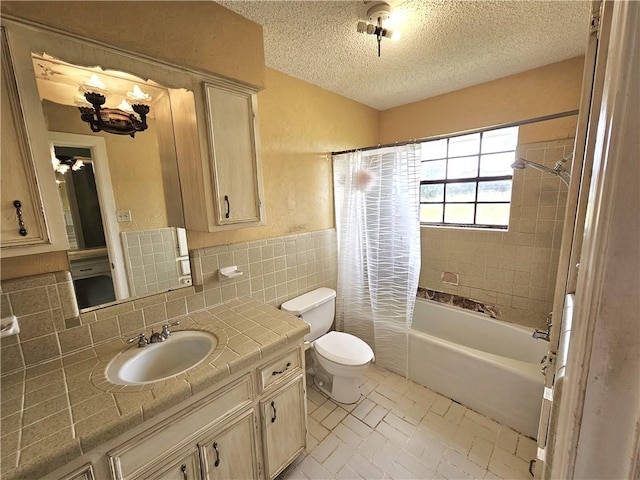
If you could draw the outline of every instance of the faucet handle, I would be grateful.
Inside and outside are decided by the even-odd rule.
[[[179,323],[177,320],[176,322],[170,323],[167,324],[162,327],[162,336],[166,338],[170,336],[171,336],[171,332],[170,327],[179,325]]]
[[[140,333],[140,334],[130,338],[126,340],[126,343],[132,343],[136,341],[138,342],[138,347],[142,347],[146,346],[149,342],[144,333]]]

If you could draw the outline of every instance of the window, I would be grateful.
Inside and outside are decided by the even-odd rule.
[[[514,162],[518,135],[518,127],[510,127],[424,142],[421,146],[420,219],[421,224],[503,229],[508,227],[513,171],[510,165]]]

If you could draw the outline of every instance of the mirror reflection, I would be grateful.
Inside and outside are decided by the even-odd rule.
[[[165,182],[177,183],[177,178],[167,179],[168,175],[176,176],[175,167],[168,167],[160,146],[167,143],[166,138],[160,139],[161,132],[171,131],[171,116],[167,107],[168,89],[125,73],[73,65],[47,55],[33,54],[32,59],[51,147],[52,165],[56,172],[56,180],[70,246],[68,254],[79,308],[85,309],[124,299],[189,286],[191,282],[186,232],[170,224],[167,205],[174,200],[165,197]],[[125,123],[131,118],[138,120],[128,102],[143,102],[148,108],[144,129],[133,130]],[[106,99],[101,108],[92,107],[84,94],[88,91],[97,92]],[[86,119],[87,111],[92,111],[104,121],[89,123]],[[96,131],[95,123],[105,124],[111,122],[103,131]]]

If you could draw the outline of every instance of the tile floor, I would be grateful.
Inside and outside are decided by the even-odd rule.
[[[277,480],[312,479],[520,479],[529,480],[529,460],[535,457],[536,445],[534,441],[429,389],[372,364],[368,370],[361,389],[364,394],[356,405],[343,405],[330,400],[316,388],[308,376],[308,427],[307,450],[279,476]]]

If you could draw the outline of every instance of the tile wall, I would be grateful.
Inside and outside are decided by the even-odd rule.
[[[271,305],[278,306],[288,299],[322,286],[336,288],[337,280],[337,237],[334,229],[261,240],[206,248],[192,252],[193,280],[195,285],[202,285],[205,297],[208,301],[225,302],[240,296],[248,296]],[[244,275],[231,279],[219,280],[218,273],[220,267],[237,266]]]
[[[528,168],[521,171],[514,171],[509,231],[505,232],[431,227],[422,227],[422,263],[420,287],[458,295],[497,306],[501,314],[498,319],[531,327],[545,327],[545,318],[552,308],[565,208],[568,189],[557,177]],[[555,162],[573,152],[573,139],[518,145],[516,155],[552,168]],[[441,281],[443,271],[459,274],[459,284],[454,286]],[[571,167],[569,160],[565,165],[570,171]]]
[[[19,318],[20,335],[0,339],[0,373],[4,374],[37,364],[123,336],[131,337],[143,331],[147,332],[172,319],[243,296],[250,296],[265,303],[276,306],[291,298],[321,286],[336,287],[337,271],[335,229],[207,248],[190,252],[195,286],[138,298],[78,314],[70,272],[59,272],[3,281],[1,283],[0,305],[2,318],[14,314]],[[217,271],[220,266],[228,266],[234,264],[244,273],[239,278],[219,281]]]
[[[131,296],[138,296],[153,292],[174,288],[179,285],[179,277],[175,231],[171,227],[139,231],[123,232],[121,236],[128,280]]]

